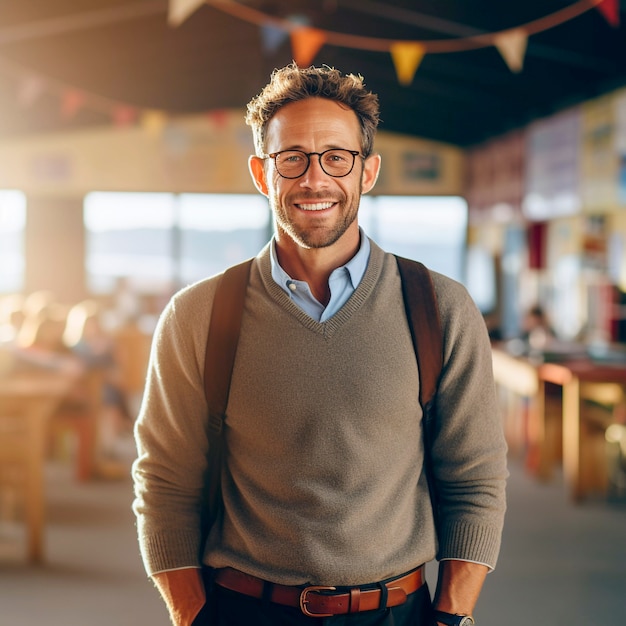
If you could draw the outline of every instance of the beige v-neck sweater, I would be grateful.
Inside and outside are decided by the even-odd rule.
[[[200,547],[199,510],[209,445],[203,384],[204,353],[215,280],[210,278],[183,290],[173,298],[160,319],[153,346],[146,391],[136,428],[139,455],[133,469],[140,544],[147,573],[205,564],[217,567],[229,566],[277,583],[336,585],[369,583],[397,575],[434,558],[457,558],[496,566],[505,507],[506,451],[493,385],[490,347],[483,320],[463,286],[441,275],[433,273],[444,330],[444,368],[438,395],[438,434],[432,454],[443,507],[438,551],[423,464],[422,415],[418,400],[419,377],[402,300],[400,280],[395,260],[372,242],[370,261],[362,281],[349,301],[328,321],[320,323],[307,316],[272,279],[268,247],[262,251],[253,265],[227,411],[226,432],[228,452],[223,479],[224,523],[214,528],[204,551]]]

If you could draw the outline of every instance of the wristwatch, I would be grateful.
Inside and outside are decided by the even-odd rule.
[[[433,612],[434,621],[449,626],[471,626],[475,624],[473,617],[466,615],[458,615],[441,611],[435,610]]]

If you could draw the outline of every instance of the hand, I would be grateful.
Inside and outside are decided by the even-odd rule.
[[[167,606],[173,626],[191,626],[206,602],[206,596],[200,569],[192,568],[173,570],[157,573],[152,577]]]

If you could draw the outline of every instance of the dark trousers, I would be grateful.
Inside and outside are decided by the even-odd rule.
[[[194,621],[192,626],[410,626],[432,626],[430,593],[425,583],[419,590],[409,595],[405,604],[390,608],[337,616],[320,618],[306,616],[298,608],[285,606],[261,600],[225,589],[217,585],[207,588],[208,603]]]

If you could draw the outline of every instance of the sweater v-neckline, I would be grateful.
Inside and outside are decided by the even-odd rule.
[[[369,296],[376,285],[381,273],[384,256],[384,251],[370,240],[370,256],[366,270],[358,286],[344,305],[329,319],[320,322],[310,316],[292,300],[289,296],[274,280],[271,274],[271,267],[269,245],[261,252],[257,258],[262,281],[268,293],[286,312],[294,317],[305,327],[311,331],[325,336],[330,337],[347,322]]]

